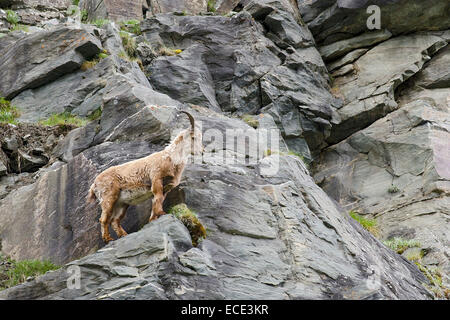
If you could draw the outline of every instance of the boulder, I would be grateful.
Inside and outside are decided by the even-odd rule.
[[[56,79],[63,75],[70,73],[78,69],[81,65],[83,61],[91,58],[101,51],[101,44],[99,40],[80,28],[67,26],[65,27],[57,27],[46,31],[38,32],[22,37],[17,41],[2,49],[0,53],[0,74],[2,81],[0,84],[0,95],[8,99],[12,99],[20,93],[25,90],[39,87]],[[58,39],[58,41],[45,41],[48,39]]]

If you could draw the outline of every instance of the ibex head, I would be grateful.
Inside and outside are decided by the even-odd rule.
[[[203,154],[202,133],[201,129],[195,126],[195,120],[191,114],[185,111],[180,111],[188,116],[191,126],[190,134],[191,144],[191,155],[199,155]]]

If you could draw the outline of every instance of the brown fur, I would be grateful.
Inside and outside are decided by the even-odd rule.
[[[189,154],[198,154],[204,150],[201,144],[202,136],[200,130],[193,130],[195,126],[192,120],[192,129],[183,130],[164,150],[152,154],[146,157],[108,168],[99,174],[90,188],[87,201],[94,202],[96,197],[100,202],[102,213],[100,219],[102,238],[106,243],[112,240],[109,231],[110,223],[119,238],[127,235],[126,231],[121,227],[120,223],[124,216],[129,205],[135,205],[145,201],[153,196],[151,215],[149,221],[155,220],[161,215],[166,214],[163,210],[163,203],[167,194],[180,183],[181,177],[188,159]]]

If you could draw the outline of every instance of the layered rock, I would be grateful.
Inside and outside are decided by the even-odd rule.
[[[213,110],[220,110],[240,115],[247,114],[268,113],[273,116],[290,147],[310,158],[310,149],[313,153],[321,147],[328,136],[333,122],[337,122],[335,108],[340,102],[329,94],[326,69],[314,45],[314,41],[307,28],[298,23],[293,14],[281,2],[250,2],[243,12],[230,18],[219,16],[194,16],[160,15],[144,21],[141,25],[142,32],[151,45],[156,48],[163,47],[182,50],[180,54],[172,56],[162,56],[153,60],[146,68],[149,80],[153,87],[183,102],[206,105]]]
[[[161,13],[177,12],[179,13],[194,14],[194,15],[207,12],[207,0],[148,0],[148,8],[147,17]]]
[[[236,161],[223,164],[223,153],[217,151],[217,139],[205,139],[207,153],[203,164],[189,164],[180,187],[170,198],[168,205],[184,202],[195,211],[208,230],[208,237],[195,249],[186,228],[172,216],[168,215],[148,224],[141,230],[111,243],[95,253],[73,262],[57,271],[0,293],[0,298],[13,299],[63,298],[92,299],[304,299],[425,299],[430,296],[419,283],[428,281],[414,266],[385,247],[349,218],[343,215],[321,189],[315,185],[300,159],[294,156],[269,156],[247,164],[248,157],[237,157]],[[211,112],[195,113],[206,134],[211,128],[222,132],[232,127],[247,130],[249,134],[255,130],[238,120],[232,120]],[[69,266],[80,267],[82,281],[80,289],[68,289]],[[265,173],[264,167],[277,165],[280,160],[277,175]],[[225,143],[223,152],[236,156],[234,148]],[[67,207],[65,212],[75,217],[73,210],[83,210],[78,203],[71,209]],[[109,144],[108,148],[116,153],[121,144]],[[93,156],[93,151],[80,154],[77,159]],[[86,228],[96,228],[91,223],[86,222]],[[86,162],[80,167],[90,170]],[[45,290],[39,290],[45,282]]]
[[[70,73],[80,68],[81,64],[86,60],[91,58],[101,51],[101,44],[99,40],[87,32],[83,29],[72,26],[58,27],[46,31],[38,32],[20,38],[15,42],[3,48],[0,52],[0,76],[3,80],[0,84],[0,95],[9,99],[13,98],[26,89],[35,88],[39,87],[56,79],[63,75]],[[54,41],[46,41],[49,39],[54,39]]]
[[[147,5],[146,0],[80,0],[79,5],[80,9],[86,10],[88,19],[92,21],[99,19],[109,19],[114,21],[118,21],[134,19],[141,20],[143,19],[143,12]]]
[[[321,45],[326,45],[337,41],[354,37],[368,31],[367,20],[374,12],[367,13],[367,8],[371,5],[376,5],[380,7],[381,28],[386,29],[395,35],[413,32],[431,30],[443,30],[450,29],[450,21],[449,17],[450,5],[447,0],[431,0],[426,2],[419,0],[340,0],[336,1],[332,0],[298,0],[298,6],[303,18],[308,25],[316,40]]]
[[[30,25],[39,25],[48,21],[60,19],[64,18],[66,9],[72,4],[72,0],[46,0],[42,1],[38,0],[0,0],[0,8],[10,8],[18,15],[21,24]]]
[[[414,35],[396,37],[388,40],[378,45],[366,52],[355,61],[346,64],[334,71],[335,78],[333,85],[333,93],[344,101],[344,106],[338,110],[340,121],[337,125],[333,126],[328,142],[331,144],[339,142],[353,133],[369,125],[398,107],[395,94],[397,87],[423,68],[424,64],[431,59],[434,54],[447,45],[446,38],[432,34],[418,34]]]
[[[448,243],[449,236],[448,227],[450,176],[448,163],[450,135],[449,88],[441,88],[446,82],[447,69],[442,69],[441,63],[448,58],[448,49],[444,49],[430,61],[425,69],[410,80],[400,91],[399,109],[351,136],[342,142],[325,150],[318,163],[315,176],[317,183],[331,196],[349,209],[353,208],[376,218],[380,226],[382,240],[396,237],[419,240],[424,251],[423,263],[430,267],[439,269],[443,276],[443,283],[448,287],[450,273]]]

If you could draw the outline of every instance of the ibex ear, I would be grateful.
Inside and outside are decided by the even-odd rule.
[[[175,144],[180,144],[183,140],[184,139],[183,135],[179,135],[174,141]]]

